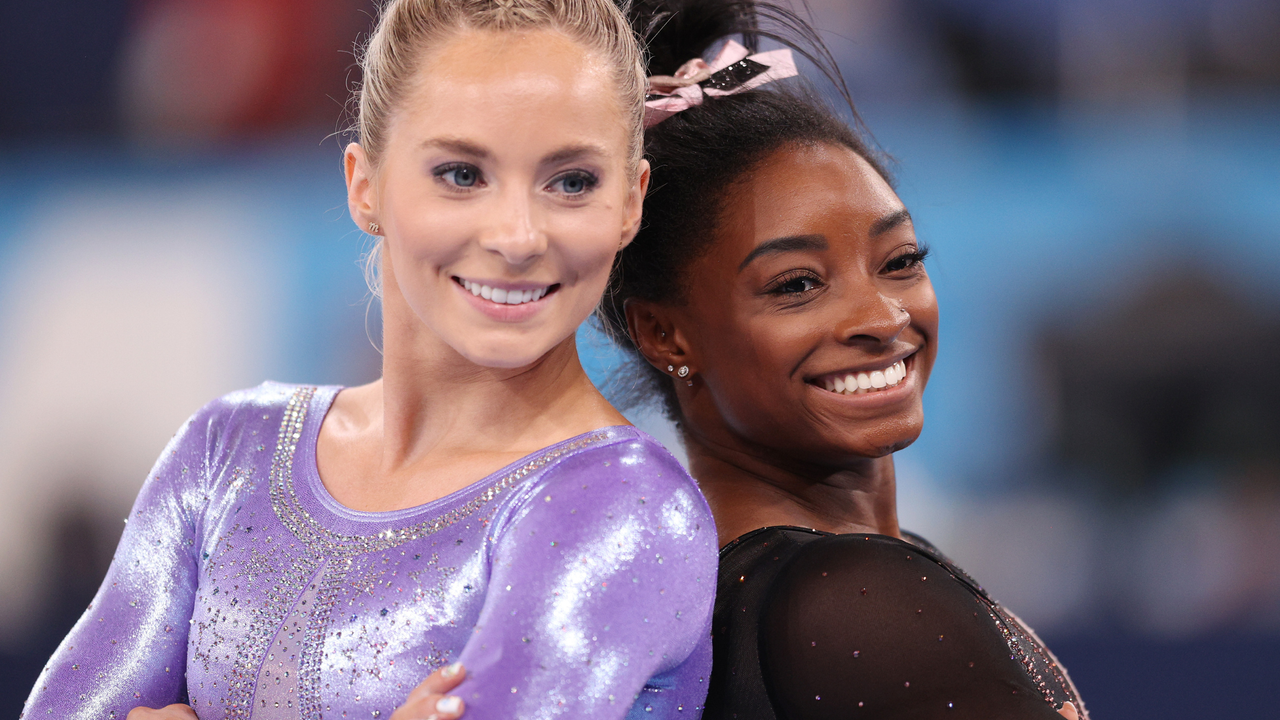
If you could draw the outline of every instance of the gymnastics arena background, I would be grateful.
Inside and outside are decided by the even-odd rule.
[[[943,311],[940,357],[926,397],[927,430],[899,459],[903,524],[936,542],[1044,636],[1072,673],[1095,719],[1245,718],[1274,715],[1271,685],[1280,662],[1280,41],[1280,5],[1268,0],[814,0],[813,7],[876,139],[894,158],[901,193],[933,253],[929,265]],[[377,319],[357,264],[367,242],[347,218],[336,139],[351,66],[349,41],[368,28],[371,5],[361,0],[63,0],[0,5],[7,40],[0,48],[0,570],[0,715],[15,718],[44,660],[90,599],[108,563],[132,497],[172,431],[207,399],[266,379],[354,385],[377,376]],[[618,356],[588,328],[580,345],[592,378],[605,379]],[[671,432],[651,416],[634,420],[666,440]]]

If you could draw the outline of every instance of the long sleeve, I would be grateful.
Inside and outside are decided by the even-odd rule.
[[[537,482],[530,483],[504,517],[495,518],[490,587],[475,633],[460,657],[469,670],[468,680],[459,688],[470,720],[571,716],[598,719],[631,717],[697,717],[704,701],[710,664],[709,632],[716,568],[716,534],[704,499],[676,461],[649,441],[633,440],[577,455],[560,463]]]
[[[200,480],[207,471],[208,445],[211,405],[192,418],[175,435],[148,476],[131,511],[119,545],[105,579],[93,601],[41,673],[21,716],[25,718],[91,719],[124,718],[134,706],[159,707],[179,701],[185,694],[185,665],[188,631],[198,574],[196,509],[201,501]]]

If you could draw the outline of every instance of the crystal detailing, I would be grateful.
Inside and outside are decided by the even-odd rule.
[[[470,516],[532,474],[566,454],[608,439],[607,432],[595,432],[540,454],[490,484],[469,501],[434,518],[408,526],[365,535],[346,535],[331,531],[303,508],[295,491],[293,472],[296,451],[316,387],[301,387],[293,393],[283,414],[269,478],[271,503],[278,520],[310,551],[287,568],[268,605],[258,610],[233,675],[226,718],[248,718],[252,711],[256,679],[268,648],[285,623],[299,596],[315,585],[315,596],[310,610],[297,613],[307,617],[299,656],[297,709],[299,718],[320,720],[324,709],[320,699],[320,669],[332,610],[357,556],[388,550],[443,530]]]

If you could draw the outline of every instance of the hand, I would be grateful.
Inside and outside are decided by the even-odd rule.
[[[1068,701],[1064,703],[1062,707],[1058,711],[1060,715],[1069,720],[1079,720],[1077,711],[1073,703]]]
[[[446,694],[465,679],[466,672],[461,663],[454,663],[434,672],[410,693],[405,703],[392,714],[390,720],[454,720],[462,715],[464,707],[461,697]]]
[[[128,713],[126,720],[199,720],[196,714],[190,706],[181,704],[173,704],[163,708],[155,709],[141,707],[135,708]]]

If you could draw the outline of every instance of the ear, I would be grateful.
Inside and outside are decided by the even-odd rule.
[[[628,193],[626,204],[622,238],[619,249],[625,248],[634,238],[638,232],[642,215],[643,203],[650,180],[650,163],[643,159],[639,163],[637,176]]]
[[[378,223],[377,213],[378,205],[372,168],[365,152],[359,144],[352,142],[346,148],[344,154],[344,172],[347,189],[349,213],[353,221],[362,232],[370,233],[370,223]]]
[[[663,373],[672,374],[681,366],[689,366],[691,371],[696,371],[692,350],[679,326],[675,312],[669,307],[636,298],[629,298],[624,305],[629,334],[638,349],[648,362]]]

